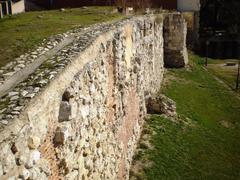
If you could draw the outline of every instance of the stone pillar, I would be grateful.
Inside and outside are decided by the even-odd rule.
[[[186,45],[187,28],[187,24],[184,19],[183,15],[179,13],[175,13],[173,14],[165,14],[164,19],[164,47],[164,61],[165,67],[175,68],[179,68],[184,67],[188,64],[188,57]]]
[[[4,18],[3,17],[2,6],[0,2],[0,19]]]

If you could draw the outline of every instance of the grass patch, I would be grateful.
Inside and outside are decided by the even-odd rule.
[[[236,87],[237,72],[237,68],[238,60],[214,60],[210,59],[209,61],[208,70],[214,74],[214,75],[220,79],[232,89],[235,89]],[[226,63],[231,63],[229,62],[237,64],[235,65],[237,66],[226,66]],[[240,95],[240,90],[238,92]]]
[[[166,84],[162,92],[172,99],[177,103],[177,111],[179,115],[179,121],[175,122],[157,115],[153,115],[146,123],[144,129],[150,129],[151,133],[150,140],[153,148],[149,149],[141,149],[141,158],[133,163],[133,167],[131,175],[131,179],[148,179],[152,180],[167,179],[207,179],[211,180],[226,179],[240,179],[240,124],[240,101],[233,94],[214,78],[212,74],[204,69],[201,64],[202,60],[200,57],[190,54],[190,70],[182,69],[173,69],[168,71],[167,75],[171,81]],[[138,173],[134,170],[136,163],[138,165]],[[151,166],[145,166],[146,162],[151,162]],[[140,169],[139,164],[142,164]]]
[[[4,65],[33,48],[44,39],[50,36],[65,32],[70,29],[75,28],[79,26],[85,26],[100,22],[113,20],[123,18],[123,16],[119,14],[112,14],[112,7],[90,7],[86,9],[79,8],[75,9],[67,9],[62,12],[58,10],[44,11],[33,12],[29,12],[17,15],[6,17],[0,21],[0,67]]]

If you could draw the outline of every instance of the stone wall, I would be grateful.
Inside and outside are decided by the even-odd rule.
[[[176,68],[184,67],[188,62],[188,57],[186,45],[187,28],[187,24],[184,19],[182,14],[178,13],[172,13],[170,14],[165,14],[164,23],[164,59],[165,67]]]
[[[145,100],[157,93],[161,86],[164,71],[163,52],[163,21],[160,16],[151,16],[137,17],[95,29],[86,33],[62,50],[52,58],[46,61],[32,74],[1,99],[0,106],[1,127],[0,138],[0,179],[90,179],[127,179],[134,151],[146,113]]]

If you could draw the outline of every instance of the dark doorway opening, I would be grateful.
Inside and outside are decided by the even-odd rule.
[[[207,56],[212,58],[225,59],[238,58],[240,55],[240,17],[239,19],[240,11],[240,0],[201,0],[200,20],[199,43],[199,51],[202,56],[206,56],[206,49],[208,49],[208,53]]]

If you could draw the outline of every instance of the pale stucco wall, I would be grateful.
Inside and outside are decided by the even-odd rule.
[[[25,12],[25,5],[24,0],[22,0],[18,2],[12,4],[12,14],[16,14],[20,13]]]

